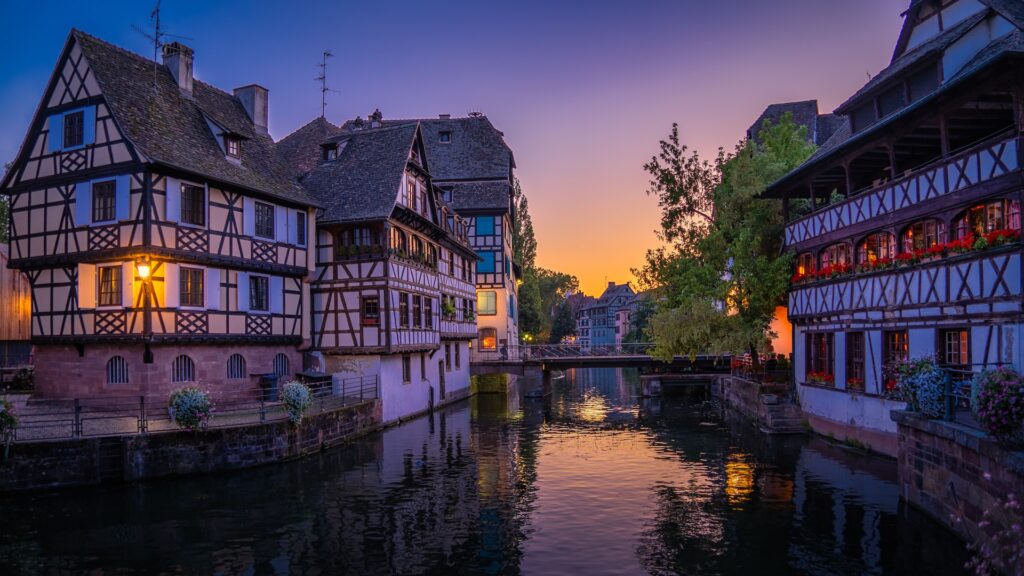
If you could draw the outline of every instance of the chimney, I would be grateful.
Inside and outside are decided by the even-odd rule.
[[[193,49],[178,42],[172,42],[163,46],[162,53],[163,63],[169,70],[176,81],[178,86],[182,93],[189,97],[192,97],[193,87]]]
[[[233,93],[240,101],[253,123],[256,132],[260,134],[268,134],[268,90],[257,84],[251,84],[234,89]]]
[[[370,128],[377,128],[381,127],[383,118],[381,111],[377,108],[369,117]]]
[[[614,288],[616,285],[617,284],[613,281],[609,281],[608,284],[608,289]]]
[[[358,130],[362,130],[364,128],[365,124],[364,120],[360,117],[362,116],[357,116],[355,120],[353,122],[354,129]]]
[[[439,119],[444,120],[449,120],[451,117],[451,115],[449,114],[439,114]]]

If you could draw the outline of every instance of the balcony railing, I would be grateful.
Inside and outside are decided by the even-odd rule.
[[[880,217],[901,209],[944,196],[999,177],[1019,169],[1017,154],[1020,139],[1003,133],[948,157],[938,159],[912,171],[902,177],[875,186],[839,202],[819,209],[787,224],[785,234],[786,245],[791,246],[835,231]]]

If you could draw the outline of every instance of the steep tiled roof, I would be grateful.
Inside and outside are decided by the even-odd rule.
[[[983,11],[970,17],[926,42],[904,54],[892,62],[889,66],[878,73],[853,95],[836,108],[835,112],[841,114],[849,113],[849,109],[863,97],[881,86],[901,73],[924,61],[929,57],[938,55],[955,42],[965,33],[987,16],[987,11]]]
[[[419,126],[414,123],[376,129],[344,133],[332,139],[338,143],[340,149],[338,158],[320,163],[313,169],[300,178],[301,185],[325,208],[321,222],[341,222],[389,218],[395,208],[398,192]]]
[[[510,188],[507,181],[479,181],[475,182],[459,182],[441,186],[452,188],[452,205],[461,210],[508,210],[510,201]]]
[[[237,98],[198,80],[194,80],[192,100],[181,93],[174,78],[166,68],[140,56],[77,30],[72,31],[90,65],[106,101],[127,138],[146,159],[281,199],[304,204],[312,203],[310,197],[289,178],[274,149],[274,143],[268,135],[257,133],[247,113]],[[241,165],[228,161],[205,120],[204,114],[225,128],[245,138],[241,147]]]
[[[332,124],[323,117],[318,117],[290,134],[277,143],[277,150],[290,173],[294,177],[298,177],[314,169],[320,162],[322,158],[322,150],[321,145],[331,137],[341,134],[341,128]]]
[[[808,100],[796,102],[778,103],[769,105],[753,124],[747,129],[747,137],[756,140],[763,125],[766,120],[776,124],[785,113],[792,113],[794,124],[807,127],[809,140],[819,146],[826,142],[845,120],[846,118],[832,114],[819,114],[817,100]]]

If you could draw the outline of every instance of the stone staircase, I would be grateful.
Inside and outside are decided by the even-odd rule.
[[[788,397],[775,394],[761,394],[760,399],[763,406],[764,421],[761,427],[762,431],[769,434],[802,434],[807,432],[803,422],[803,416],[799,406]]]

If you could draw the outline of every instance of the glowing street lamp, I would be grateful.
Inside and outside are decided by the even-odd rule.
[[[135,262],[135,266],[138,277],[142,280],[148,282],[150,278],[152,266],[149,257],[144,255],[137,258]]]

